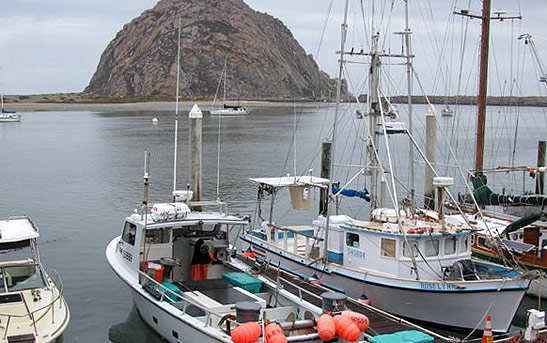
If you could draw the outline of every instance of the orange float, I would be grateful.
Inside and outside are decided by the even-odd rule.
[[[275,323],[272,322],[265,327],[264,334],[267,343],[287,343],[287,339],[283,330],[279,324]]]
[[[334,317],[336,333],[341,337],[346,340],[350,342],[354,342],[358,340],[360,336],[360,331],[358,326],[351,321],[347,316],[337,315]]]
[[[252,252],[243,252],[242,254],[243,256],[255,259],[256,258],[254,253]]]
[[[246,322],[248,323],[241,324],[232,330],[231,335],[232,341],[235,343],[250,343],[256,341],[260,336],[262,332],[262,329],[259,323],[255,322]]]
[[[336,331],[334,319],[328,314],[324,314],[320,316],[320,317],[317,321],[317,328],[319,336],[322,341],[329,341],[333,340],[336,334]]]
[[[365,331],[368,329],[369,325],[369,320],[367,316],[363,314],[357,312],[351,311],[344,311],[343,313],[342,311],[342,316],[349,318],[353,323],[357,325],[360,330],[361,331]]]

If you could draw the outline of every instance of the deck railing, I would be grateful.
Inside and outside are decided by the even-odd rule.
[[[6,339],[13,318],[22,318],[27,316],[31,319],[35,334],[38,336],[38,332],[37,323],[46,317],[47,313],[51,311],[52,324],[55,323],[55,309],[57,301],[60,309],[65,304],[62,297],[63,289],[63,284],[61,278],[55,269],[47,273],[58,293],[49,303],[31,311],[23,295],[21,293],[21,297],[26,309],[27,313],[21,315],[0,313],[0,318],[7,318],[3,337]],[[40,311],[45,311],[37,319],[36,316]],[[54,293],[53,286],[50,290]]]

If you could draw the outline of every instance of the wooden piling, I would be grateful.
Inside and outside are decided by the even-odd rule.
[[[189,144],[190,174],[190,188],[193,193],[193,200],[198,201],[202,201],[202,119],[203,115],[196,103],[194,105],[189,113]]]
[[[544,194],[544,183],[545,173],[541,171],[539,171],[541,167],[545,167],[546,163],[547,143],[546,141],[539,141],[538,143],[538,147],[537,164],[538,170],[536,186],[536,194]]]
[[[426,157],[433,166],[435,163],[435,159],[437,144],[436,123],[436,119],[434,114],[428,113],[426,116]],[[433,184],[433,180],[434,174],[427,165],[425,169],[424,192],[425,198],[424,202],[424,206],[428,209],[435,209],[435,190]]]
[[[332,141],[325,141],[322,143],[321,166],[321,178],[330,179],[331,172],[330,170],[332,155]],[[319,214],[326,216],[327,214],[328,202],[328,198],[329,190],[321,188],[320,193]]]

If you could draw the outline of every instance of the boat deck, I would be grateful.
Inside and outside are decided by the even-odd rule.
[[[434,343],[447,342],[451,342],[450,338],[437,334],[429,330],[412,323],[406,320],[387,313],[372,306],[364,304],[348,298],[347,306],[350,310],[365,314],[369,318],[370,326],[366,333],[370,336],[375,336],[381,334],[389,334],[407,330],[414,330],[421,331],[434,337]],[[282,283],[284,288],[294,294],[298,294],[298,289],[290,284],[292,283],[314,294],[319,295],[328,290],[321,286],[312,284],[285,272],[281,271],[279,275],[286,279],[290,280],[290,283]],[[321,300],[303,292],[303,299],[317,306],[322,307]],[[270,267],[261,274],[276,281],[278,274],[277,269]]]

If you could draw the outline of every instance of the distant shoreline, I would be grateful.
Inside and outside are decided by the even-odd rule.
[[[132,111],[174,111],[174,100],[164,99],[157,100],[151,99],[127,98],[104,98],[92,97],[83,93],[60,93],[58,94],[30,95],[13,95],[5,96],[4,108],[22,112],[55,111],[82,111],[105,112]],[[300,98],[296,99],[289,99],[237,100],[227,101],[228,104],[241,104],[251,108],[292,106],[296,102],[299,107],[314,107],[322,105],[328,106],[331,102],[320,101],[315,99]],[[488,97],[488,106],[547,107],[547,97],[533,96],[523,97]],[[450,97],[438,96],[428,96],[432,104],[441,105],[447,103],[451,105],[476,105],[478,99],[474,96],[454,96]],[[196,103],[205,111],[209,110],[213,99],[201,99],[191,100],[185,99],[180,101],[180,108],[183,112],[188,110]],[[391,98],[391,103],[407,103],[407,96],[396,96]],[[413,96],[412,101],[417,104],[426,104],[425,96]],[[362,103],[366,103],[366,95],[359,97]],[[347,101],[355,100],[348,97]],[[218,106],[222,103],[217,101]]]

